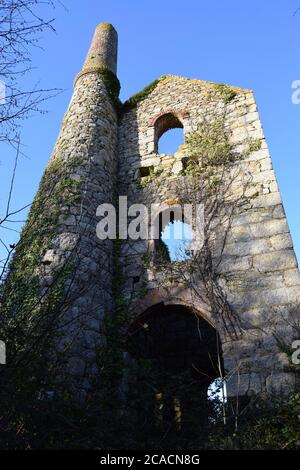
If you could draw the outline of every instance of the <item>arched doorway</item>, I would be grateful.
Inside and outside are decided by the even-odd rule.
[[[137,374],[136,390],[147,390],[146,399],[142,399],[143,404],[139,412],[141,416],[145,414],[145,421],[152,413],[152,422],[165,428],[171,427],[177,431],[188,428],[193,429],[208,418],[211,404],[208,398],[208,388],[216,379],[224,375],[223,359],[219,335],[215,328],[206,320],[197,314],[189,307],[182,305],[167,305],[160,303],[149,308],[132,323],[128,336],[128,350],[135,363],[143,363],[146,368],[141,374]]]

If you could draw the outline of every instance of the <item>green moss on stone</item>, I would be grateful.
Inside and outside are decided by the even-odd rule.
[[[105,67],[98,67],[97,71],[102,77],[108,94],[114,106],[118,108],[120,106],[119,95],[121,87],[118,79],[115,74]]]
[[[98,73],[102,78],[109,97],[113,105],[117,111],[121,108],[121,103],[119,99],[119,95],[121,87],[118,79],[115,74],[106,67],[99,65],[95,66],[91,60],[86,62],[85,66],[81,72],[76,77],[74,85],[75,85],[78,79],[83,76],[92,73]]]
[[[12,341],[14,353],[25,350],[35,341],[35,337],[41,330],[43,324],[49,337],[58,317],[58,306],[64,295],[66,279],[70,277],[72,269],[72,264],[70,260],[66,260],[63,264],[53,268],[48,274],[43,271],[46,267],[43,262],[44,255],[48,250],[53,248],[53,241],[57,234],[58,218],[67,211],[69,206],[79,201],[81,182],[73,179],[74,170],[78,165],[78,161],[65,161],[61,158],[56,158],[51,161],[42,179],[41,183],[15,251],[6,281],[1,287],[1,311],[2,319],[0,331],[2,336]],[[45,286],[41,286],[41,281],[46,276],[50,279],[44,294],[42,290]]]
[[[221,94],[223,101],[226,104],[230,103],[237,95],[237,92],[231,87],[224,84],[213,84],[214,87],[217,92]]]
[[[251,154],[253,152],[257,151],[261,149],[262,142],[261,139],[255,139],[249,143],[249,146],[246,153],[247,156]]]
[[[145,87],[144,89],[134,95],[122,104],[122,112],[125,112],[129,110],[145,99],[156,87],[160,82],[169,76],[170,75],[164,75],[157,79],[155,80]]]
[[[101,28],[114,29],[114,28],[111,24],[106,22],[104,22],[100,23],[97,27],[97,28]]]

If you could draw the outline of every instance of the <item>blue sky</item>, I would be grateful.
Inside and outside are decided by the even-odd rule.
[[[283,199],[297,254],[300,260],[300,222],[299,211],[300,189],[300,105],[291,104],[292,82],[300,78],[300,11],[293,15],[300,5],[300,0],[280,2],[263,2],[256,0],[249,2],[234,0],[208,2],[199,0],[177,1],[97,0],[63,0],[67,10],[58,6],[54,12],[57,34],[47,33],[42,36],[42,49],[35,49],[32,59],[36,68],[25,80],[28,85],[38,83],[44,87],[58,87],[64,90],[59,96],[47,103],[47,113],[25,121],[22,132],[24,157],[20,161],[16,181],[12,207],[17,208],[31,202],[54,145],[64,113],[72,94],[73,79],[80,70],[90,43],[95,26],[103,21],[112,23],[119,33],[118,76],[122,84],[121,99],[124,100],[157,77],[167,73],[234,85],[254,90],[260,114]],[[13,163],[13,152],[3,145],[0,148],[0,212],[3,213],[4,200]],[[14,238],[13,232],[6,232],[12,242]]]

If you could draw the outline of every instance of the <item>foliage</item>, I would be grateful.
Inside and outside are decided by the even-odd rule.
[[[300,449],[300,393],[296,392],[287,399],[279,401],[275,396],[269,403],[263,400],[258,400],[245,414],[239,421],[238,431],[225,429],[216,429],[215,433],[209,436],[209,448],[224,450],[234,449],[235,450],[267,450]]]
[[[224,103],[227,104],[231,102],[237,95],[237,93],[232,87],[222,84],[213,84],[215,89],[222,97]]]
[[[52,161],[44,175],[22,233],[20,241],[17,245],[10,266],[9,272],[5,282],[1,284],[1,311],[0,338],[6,338],[6,342],[10,345],[8,358],[12,374],[15,367],[15,387],[18,382],[25,390],[27,385],[35,394],[39,389],[46,376],[51,384],[51,375],[45,365],[51,354],[54,338],[58,339],[57,330],[58,323],[62,310],[62,305],[65,299],[65,283],[73,271],[71,258],[66,259],[56,267],[51,268],[48,273],[48,282],[46,286],[40,285],[40,270],[47,274],[48,265],[42,262],[47,249],[51,249],[54,238],[57,234],[57,225],[59,217],[68,215],[69,205],[78,202],[81,182],[72,178],[74,167],[79,164],[75,160],[66,162],[61,157]],[[21,367],[26,364],[26,368]]]
[[[147,176],[141,177],[140,178],[138,182],[139,189],[140,188],[144,188],[154,181],[160,176],[163,174],[165,178],[166,176],[166,169],[162,165],[158,165],[158,166],[149,168],[149,173]]]
[[[238,418],[238,426],[236,430],[234,415],[230,415],[230,404],[227,405],[227,424],[223,424],[220,403],[215,399],[207,403],[207,408],[203,410],[203,398],[199,396],[199,414],[188,417],[184,427],[178,428],[175,421],[172,427],[161,421],[162,416],[158,407],[155,414],[150,410],[155,404],[152,386],[153,381],[151,367],[145,359],[137,363],[131,388],[130,399],[126,404],[126,412],[118,413],[118,408],[111,403],[109,408],[104,411],[100,393],[92,394],[85,403],[78,403],[67,396],[54,398],[29,396],[23,401],[18,400],[19,396],[15,394],[14,399],[0,404],[0,449],[9,449],[142,449],[146,450],[150,448],[160,450],[174,449],[181,450],[231,450],[300,449],[300,398],[299,391],[283,401],[274,399],[271,406],[263,400],[258,400],[247,406]],[[172,389],[165,389],[165,396],[172,395]],[[185,396],[189,391],[185,387]]]
[[[102,77],[108,94],[114,106],[118,109],[119,109],[120,105],[119,95],[121,86],[119,81],[115,74],[105,67],[99,67],[98,72]]]
[[[121,244],[120,240],[114,240],[113,259],[114,274],[113,281],[113,287],[114,310],[107,312],[104,321],[105,344],[99,353],[100,364],[99,364],[102,371],[102,380],[106,385],[103,387],[106,388],[108,383],[116,387],[122,376],[123,364],[124,338],[122,334],[122,331],[127,321],[127,307],[122,293],[124,280],[119,261]]]
[[[233,146],[229,141],[224,128],[224,122],[222,118],[217,118],[212,122],[208,122],[204,120],[198,127],[197,131],[187,136],[183,151],[185,156],[183,161],[184,165],[181,175],[185,176],[189,175],[195,177],[200,177],[210,183],[211,189],[217,188],[219,181],[219,173],[221,168],[230,166],[237,161],[241,157],[233,153]]]
[[[247,156],[251,154],[253,152],[260,150],[261,148],[262,143],[261,139],[256,139],[252,141],[251,141],[247,150],[246,154]]]

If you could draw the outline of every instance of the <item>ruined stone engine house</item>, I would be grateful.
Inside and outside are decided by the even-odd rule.
[[[217,377],[226,378],[228,396],[245,395],[262,392],[279,394],[295,388],[295,376],[288,368],[288,357],[280,350],[276,337],[292,338],[292,330],[287,321],[292,308],[300,299],[298,267],[282,202],[252,91],[194,79],[165,75],[122,105],[118,99],[119,85],[117,77],[117,33],[111,24],[102,23],[97,27],[84,66],[75,79],[73,98],[64,117],[60,133],[29,218],[32,229],[35,233],[41,212],[49,210],[51,227],[43,232],[38,241],[38,250],[33,271],[38,278],[41,291],[47,293],[56,274],[64,267],[62,290],[68,293],[68,301],[61,312],[56,347],[58,351],[66,351],[66,357],[57,378],[64,376],[79,391],[89,390],[94,377],[98,375],[97,351],[105,342],[105,318],[113,313],[118,301],[128,306],[128,324],[126,334],[130,340],[123,354],[125,363],[129,364],[141,357],[154,361],[158,368],[171,374],[180,372],[189,373],[204,393]],[[218,257],[217,241],[211,260],[223,300],[227,321],[212,302],[200,276],[193,287],[179,278],[169,279],[155,267],[155,257],[146,265],[145,260],[158,249],[159,244],[149,240],[99,240],[96,234],[98,205],[106,203],[116,204],[119,196],[127,196],[128,204],[143,203],[163,204],[167,211],[174,213],[181,199],[175,188],[185,188],[189,161],[188,146],[182,145],[174,155],[163,155],[158,152],[158,140],[168,129],[183,128],[185,144],[202,122],[222,115],[228,140],[233,151],[245,154],[230,190],[233,198],[241,201],[242,186],[247,178],[246,203],[235,208],[222,245],[222,258]],[[22,248],[22,240],[14,259],[15,266],[31,262]],[[220,225],[216,231],[216,241],[223,229]],[[23,238],[30,229],[27,222]]]

